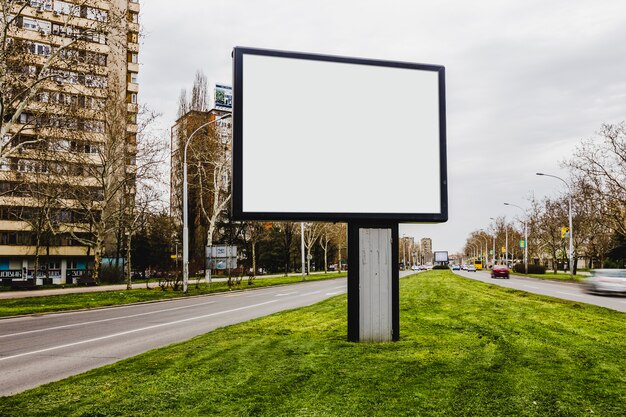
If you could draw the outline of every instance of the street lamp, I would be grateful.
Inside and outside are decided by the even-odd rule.
[[[484,236],[481,237],[484,239],[485,245],[485,252],[483,258],[483,263],[485,260],[488,256],[488,242],[486,237]],[[486,234],[488,233],[483,229],[480,229],[480,231]]]
[[[187,150],[193,136],[202,129],[218,121],[232,116],[232,114],[226,114],[201,125],[195,130],[191,134],[187,139],[184,146],[183,163],[183,292],[187,293],[188,289],[189,269],[189,248],[188,225],[188,190],[187,167]]]
[[[554,178],[559,180],[563,182],[567,187],[569,192],[568,195],[569,208],[568,212],[569,222],[569,247],[570,279],[574,280],[573,257],[574,253],[573,246],[573,239],[572,216],[572,191],[570,185],[563,179],[557,176],[543,173],[536,173],[536,175],[541,176],[545,176]]]
[[[476,258],[477,256],[478,251],[477,246],[473,243],[469,243],[466,245],[471,246],[471,247],[473,251],[473,257]]]
[[[494,228],[493,244],[492,263],[494,265],[495,265],[496,249],[495,250],[496,232],[496,228]],[[496,221],[496,219],[491,217],[490,216],[490,220]],[[497,227],[497,223],[496,226]]]
[[[524,255],[525,273],[527,276],[528,272],[528,245],[527,226],[527,222],[525,218],[524,219]],[[524,209],[517,205],[508,203],[505,202],[504,205],[511,206],[518,208],[524,212]]]

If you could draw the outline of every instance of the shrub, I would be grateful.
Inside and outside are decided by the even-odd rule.
[[[530,264],[528,266],[528,273],[531,274],[545,274],[546,270],[545,266],[540,265]],[[513,266],[513,270],[518,273],[525,273],[525,268],[523,263],[518,263]]]
[[[449,266],[445,265],[437,265],[433,266],[433,269],[436,270],[445,270],[449,269]]]

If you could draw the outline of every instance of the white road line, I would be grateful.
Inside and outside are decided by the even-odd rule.
[[[171,325],[178,324],[195,320],[202,319],[214,316],[252,308],[276,302],[278,300],[274,300],[252,305],[223,311],[189,318],[166,323],[164,323],[127,331],[90,339],[72,343],[48,348],[30,352],[27,352],[11,356],[0,358],[0,361],[12,359],[25,356],[38,354],[51,351],[79,345],[103,340],[126,335],[143,331]]]
[[[68,328],[94,324],[137,317],[173,311],[207,305],[216,303],[214,300],[209,302],[196,304],[187,306],[183,306],[167,309],[124,316],[90,321],[71,324],[27,331],[15,333],[0,335],[0,338],[4,338],[12,336],[18,336],[22,335]]]
[[[276,295],[274,296],[279,297],[287,296],[299,293],[296,290],[295,292],[281,293],[276,294]]]
[[[557,291],[557,293],[571,296],[579,297],[583,297],[583,295],[581,294],[570,293],[568,292]]]
[[[338,291],[336,292],[331,292],[324,294],[330,296],[344,293],[342,291]]]
[[[520,284],[521,286],[534,289],[541,289],[541,287],[533,286],[532,285]]]
[[[321,293],[323,291],[319,290],[317,291],[315,291],[307,293],[300,294],[299,296],[307,296]]]

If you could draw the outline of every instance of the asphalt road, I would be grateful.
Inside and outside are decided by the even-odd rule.
[[[146,304],[124,306],[94,310],[43,315],[0,320],[0,395],[11,395],[42,384],[61,379],[160,347],[183,341],[218,328],[250,320],[284,310],[310,305],[335,295],[346,293],[346,278],[334,279],[247,291],[226,293]]]
[[[585,293],[579,283],[562,282],[529,278],[512,275],[510,279],[505,279],[501,278],[491,279],[489,271],[479,271],[475,272],[459,271],[453,271],[458,275],[488,283],[533,293],[579,302],[597,305],[626,313],[626,297],[604,296],[594,295]]]

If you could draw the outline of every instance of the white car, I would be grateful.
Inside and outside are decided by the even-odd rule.
[[[622,269],[598,269],[591,271],[591,277],[586,278],[582,281],[582,285],[586,292],[593,294],[605,294],[626,295],[626,270]]]

